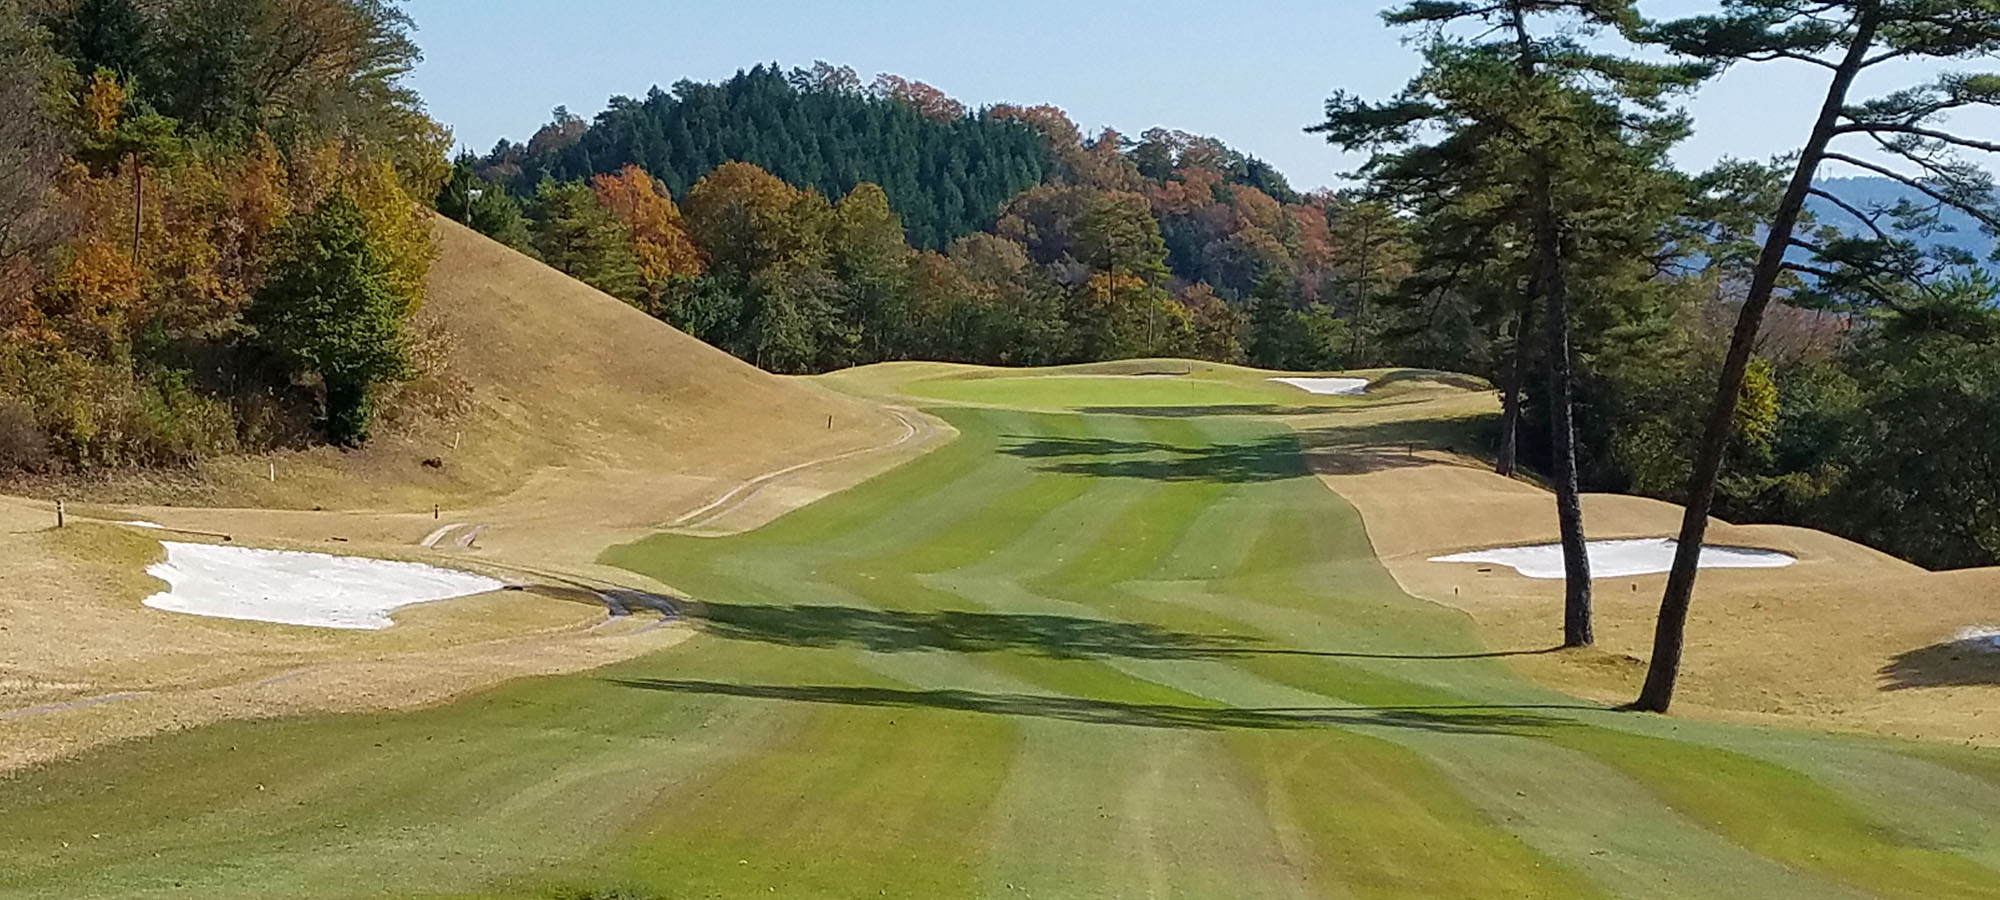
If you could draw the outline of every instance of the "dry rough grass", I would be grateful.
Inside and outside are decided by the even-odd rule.
[[[212,505],[304,509],[403,508],[428,512],[431,503],[462,506],[507,495],[563,469],[600,473],[678,471],[689,494],[754,476],[801,459],[881,444],[903,431],[899,422],[878,407],[822,388],[805,379],[773,377],[453,222],[437,219],[440,257],[432,269],[424,314],[449,336],[449,349],[431,377],[461,385],[456,417],[407,416],[367,450],[345,453],[327,448],[218,462],[205,472],[216,486]],[[444,462],[440,470],[424,467],[426,458]],[[277,481],[267,481],[271,462],[278,466]]]
[[[1951,646],[1960,628],[2000,622],[2000,568],[1936,574],[1828,533],[1782,526],[1738,526],[1716,520],[1709,542],[1781,550],[1800,558],[1790,569],[1704,571],[1691,617],[1679,709],[1728,718],[1776,720],[1849,730],[2000,744],[2000,718],[1983,714],[2000,694],[2000,655]],[[1377,554],[1409,593],[1463,610],[1481,624],[1496,650],[1535,650],[1560,643],[1561,581],[1525,579],[1510,568],[1430,563],[1433,556],[1496,546],[1557,541],[1553,500],[1536,484],[1494,476],[1487,464],[1449,448],[1453,435],[1465,436],[1471,419],[1498,412],[1491,393],[1455,392],[1406,403],[1293,418],[1321,480],[1358,506]],[[1598,647],[1593,650],[1517,657],[1516,663],[1536,677],[1590,698],[1621,703],[1637,694],[1665,575],[1597,581]],[[1586,522],[1592,540],[1674,535],[1683,511],[1675,504],[1628,496],[1592,495],[1585,498]]]
[[[686,627],[634,620],[609,623],[591,588],[618,586],[665,593],[667,586],[595,563],[603,548],[648,534],[764,475],[786,471],[735,496],[704,527],[718,534],[754,526],[938,445],[948,432],[931,420],[799,379],[768,375],[456,224],[439,220],[440,259],[433,268],[426,311],[443,349],[428,379],[404,392],[402,411],[370,449],[347,453],[327,449],[216,461],[193,475],[135,476],[67,491],[98,502],[71,505],[73,528],[54,532],[51,502],[0,498],[0,772],[114,740],[226,718],[428,704],[521,675],[574,671],[631,657],[685,639]],[[154,533],[105,524],[130,519],[229,535],[241,544],[414,559],[481,570],[531,589],[405,608],[387,632],[343,632],[176,615],[139,604],[160,585],[142,570],[162,555]],[[444,525],[460,525],[433,549],[417,545]]]

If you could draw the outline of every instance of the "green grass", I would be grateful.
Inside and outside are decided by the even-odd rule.
[[[1355,511],[1304,472],[1293,435],[1258,415],[1135,416],[984,409],[945,409],[959,440],[866,484],[736,538],[651,537],[606,558],[689,591],[705,633],[676,649],[591,673],[516,682],[440,708],[393,715],[307,717],[213,726],[126,744],[0,783],[0,897],[642,898],[831,897],[2000,897],[2000,839],[1980,826],[2000,804],[1990,753],[1634,716],[1591,708],[1522,680],[1481,646],[1461,615],[1405,597],[1375,559]],[[1109,398],[1089,379],[983,379],[989,397],[1026,407],[1164,406],[1161,396]]]
[[[1328,404],[1338,401],[1326,395],[1314,395],[1293,387],[1256,380],[1224,379],[1200,376],[1166,377],[1143,377],[1124,375],[1033,375],[992,377],[982,376],[922,380],[906,387],[910,393],[926,398],[1047,410],[1197,407],[1203,406],[1268,408]]]

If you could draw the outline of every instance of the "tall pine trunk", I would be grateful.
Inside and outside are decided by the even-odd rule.
[[[1534,168],[1531,202],[1535,240],[1536,286],[1544,301],[1547,333],[1546,362],[1551,395],[1549,415],[1552,457],[1552,475],[1565,568],[1564,647],[1586,647],[1594,643],[1591,576],[1576,467],[1566,275],[1562,255],[1562,237],[1555,207],[1552,167],[1546,146],[1532,149]],[[1511,4],[1512,25],[1519,54],[1518,71],[1525,89],[1537,78],[1539,51],[1528,32],[1525,6],[1517,0]]]
[[[1834,136],[1849,90],[1865,62],[1879,26],[1880,12],[1874,6],[1863,11],[1843,62],[1835,69],[1822,110],[1772,225],[1737,322],[1688,483],[1686,507],[1677,550],[1662,601],[1647,678],[1631,709],[1666,713],[1672,701],[1684,648],[1685,628],[1706,531],[1725,452],[1733,432],[1738,399],[1762,320],[1784,268],[1785,258],[1818,169]]]
[[[1527,352],[1526,333],[1530,303],[1524,302],[1516,314],[1510,358],[1503,378],[1502,397],[1503,410],[1502,427],[1495,470],[1502,477],[1512,477],[1517,469],[1519,424],[1521,416],[1521,394],[1524,383]]]
[[[1540,287],[1544,300],[1547,334],[1546,365],[1550,391],[1549,425],[1551,434],[1552,478],[1565,565],[1564,647],[1586,647],[1595,643],[1592,612],[1592,580],[1580,499],[1580,487],[1576,464],[1570,338],[1567,310],[1567,283],[1562,258],[1562,239],[1553,206],[1553,182],[1546,160],[1538,162],[1535,186],[1535,226]]]

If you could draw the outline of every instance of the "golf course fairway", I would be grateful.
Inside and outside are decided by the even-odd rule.
[[[1012,410],[999,381],[977,387],[980,406],[933,409],[960,432],[957,440],[886,474],[737,537],[658,536],[610,551],[605,560],[682,589],[701,634],[670,650],[582,674],[519,680],[440,707],[396,714],[298,717],[214,725],[113,746],[0,781],[0,898],[405,898],[1318,898],[1961,898],[2000,897],[2000,773],[1991,751],[1636,715],[1598,708],[1526,681],[1502,657],[1543,648],[1485,648],[1462,614],[1405,596],[1378,562],[1355,510],[1306,472],[1292,431],[1244,408],[1264,390],[1201,388],[1218,415],[1166,401],[1158,415],[1049,412],[1060,386],[1038,385]]]

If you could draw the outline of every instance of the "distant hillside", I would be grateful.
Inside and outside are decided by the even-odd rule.
[[[671,92],[655,89],[642,101],[618,97],[589,124],[563,110],[525,145],[503,141],[485,160],[487,172],[523,194],[545,176],[572,181],[638,164],[679,197],[699,178],[726,161],[751,162],[792,184],[838,199],[863,181],[881,185],[904,222],[909,241],[918,247],[941,248],[954,238],[988,227],[1004,202],[1042,180],[1051,160],[1045,140],[1028,124],[979,117],[928,86],[885,76],[865,88],[851,70],[827,67],[785,75],[775,66],[759,66],[717,85],[680,81]]]
[[[1930,202],[1922,194],[1896,181],[1879,177],[1822,179],[1818,185],[1848,203],[1864,210],[1879,207],[1891,207],[1903,200]],[[1957,210],[1946,210],[1941,213],[1942,221],[1950,230],[1924,236],[1920,241],[1929,246],[1950,246],[1965,250],[1983,259],[1991,255],[2000,241],[1982,231],[1977,220]],[[1853,217],[1826,200],[1815,197],[1809,200],[1809,210],[1823,222],[1859,233],[1865,230],[1853,221]]]

